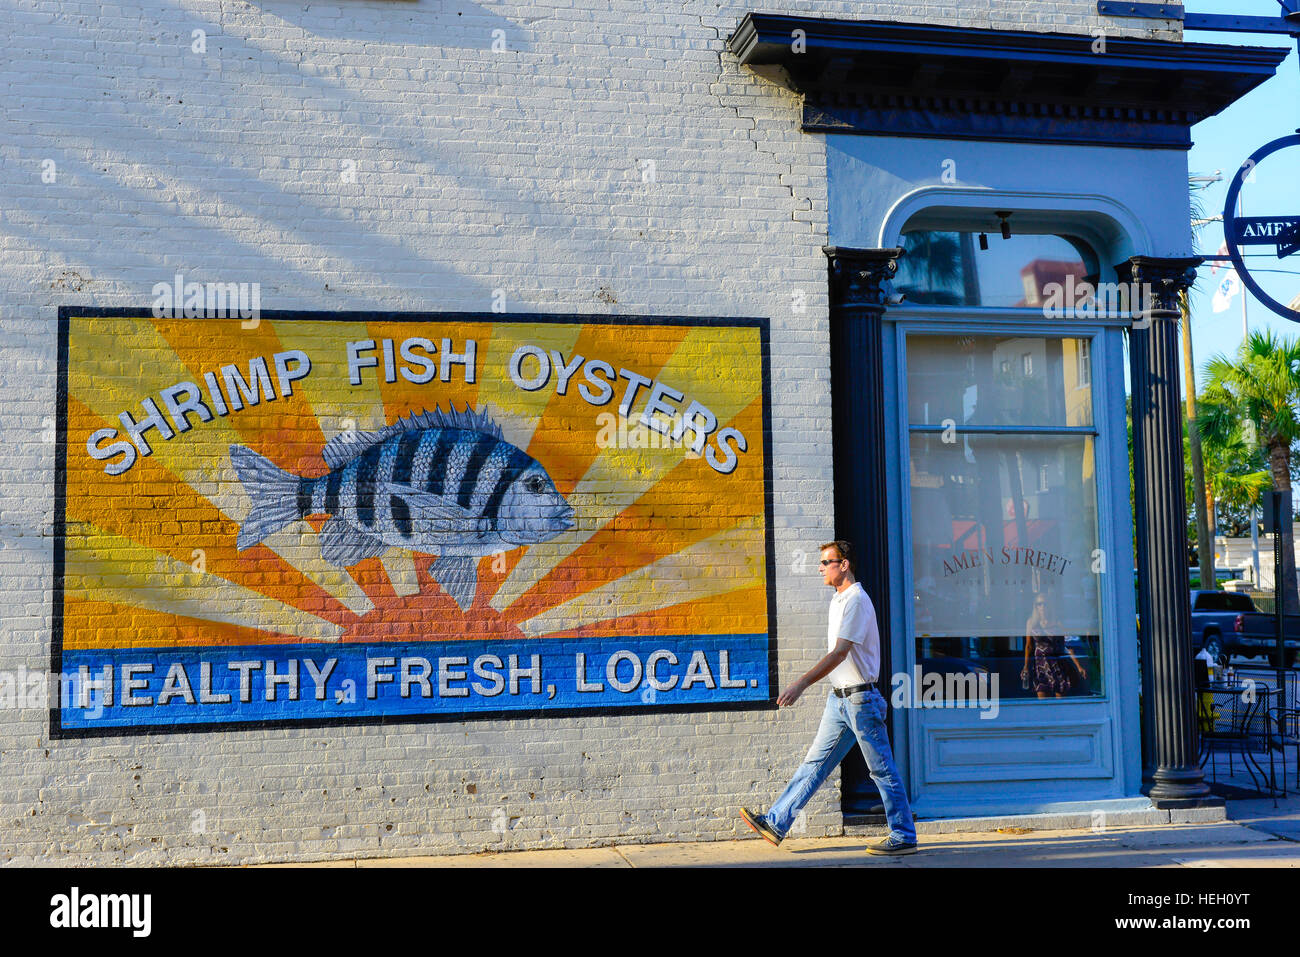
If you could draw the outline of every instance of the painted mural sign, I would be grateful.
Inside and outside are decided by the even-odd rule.
[[[762,706],[770,702],[774,653],[766,321],[440,314],[264,313],[255,321],[154,318],[148,312],[63,310],[60,318],[60,438],[53,671],[61,677],[52,733],[70,736],[257,725],[568,714],[614,709],[692,710]]]

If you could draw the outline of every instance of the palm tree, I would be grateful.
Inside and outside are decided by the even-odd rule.
[[[1265,452],[1273,488],[1284,491],[1291,490],[1291,447],[1300,436],[1300,418],[1296,412],[1300,399],[1300,342],[1279,338],[1270,330],[1255,331],[1241,345],[1235,360],[1219,354],[1208,362],[1204,371],[1206,382],[1202,411],[1197,415],[1198,428],[1204,438],[1221,446],[1228,446],[1235,431],[1254,432],[1257,446]],[[1300,592],[1297,585],[1292,527],[1289,520],[1282,521],[1282,567],[1278,581],[1285,614],[1300,614]]]
[[[1214,544],[1212,538],[1215,521],[1215,500],[1205,474],[1204,458],[1199,430],[1191,426],[1197,417],[1197,389],[1195,379],[1192,334],[1190,289],[1179,293],[1184,369],[1185,400],[1187,428],[1184,434],[1190,438],[1188,451],[1192,475],[1192,494],[1187,500],[1194,510],[1197,539],[1198,562],[1202,588],[1218,589],[1214,566]],[[1194,238],[1194,248],[1199,248],[1201,229],[1206,223],[1200,191],[1222,178],[1217,173],[1212,177],[1189,177],[1190,212]]]
[[[963,266],[967,272],[974,272],[974,262],[965,262],[966,251],[957,233],[925,232],[906,233],[902,239],[905,254],[900,261],[898,273],[892,283],[896,291],[903,293],[910,302],[941,305],[960,305],[967,293],[967,289],[957,290],[962,284]]]
[[[1218,587],[1215,573],[1213,533],[1214,499],[1206,475],[1200,431],[1190,426],[1197,416],[1194,366],[1191,323],[1191,310],[1189,290],[1184,290],[1178,295],[1181,325],[1184,367],[1186,417],[1188,426],[1184,434],[1187,441],[1186,457],[1191,467],[1191,494],[1187,496],[1186,502],[1194,510],[1201,588],[1214,589]],[[1193,212],[1196,212],[1197,199],[1193,196]]]
[[[1224,442],[1206,437],[1203,447],[1205,472],[1205,480],[1215,500],[1227,509],[1249,511],[1258,505],[1261,495],[1272,487],[1271,475],[1263,466],[1262,455],[1259,447],[1246,443],[1246,433],[1239,422],[1238,427],[1229,434]]]

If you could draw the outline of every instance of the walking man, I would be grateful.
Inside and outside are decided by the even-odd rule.
[[[792,707],[806,690],[829,674],[831,686],[818,733],[805,759],[782,794],[764,815],[742,808],[740,814],[749,826],[775,846],[787,835],[797,815],[857,741],[860,746],[871,775],[881,794],[890,831],[888,837],[866,848],[871,854],[906,855],[917,851],[916,833],[907,795],[894,762],[885,725],[886,703],[876,686],[880,659],[878,624],[872,602],[853,575],[849,543],[838,540],[821,546],[820,566],[825,584],[836,590],[829,609],[828,652],[812,669],[789,685],[778,698],[779,707]]]

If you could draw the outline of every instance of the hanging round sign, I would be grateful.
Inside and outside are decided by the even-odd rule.
[[[1232,181],[1227,195],[1223,217],[1225,241],[1230,259],[1241,281],[1256,299],[1275,313],[1292,321],[1300,322],[1300,311],[1281,304],[1266,293],[1255,278],[1251,275],[1241,252],[1242,246],[1266,246],[1274,248],[1280,260],[1300,252],[1300,216],[1236,216],[1237,202],[1242,187],[1262,160],[1286,148],[1300,146],[1300,133],[1275,140],[1254,153],[1241,167]]]

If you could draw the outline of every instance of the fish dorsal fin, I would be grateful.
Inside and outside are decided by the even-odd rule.
[[[438,406],[431,412],[424,410],[419,415],[413,414],[405,419],[399,420],[396,427],[421,429],[434,428],[459,429],[478,432],[499,439],[504,439],[500,425],[489,416],[486,407],[481,411],[473,411],[467,401],[464,410],[457,410],[453,402],[449,406],[450,411],[445,412]]]
[[[327,443],[322,454],[331,471],[341,467],[397,433],[430,429],[459,429],[478,432],[504,441],[501,426],[489,416],[486,408],[482,411],[473,411],[467,402],[464,410],[456,410],[454,403],[449,404],[450,411],[444,412],[438,406],[431,412],[424,410],[420,414],[413,413],[379,430],[368,432],[347,432],[337,435]]]

